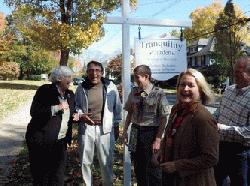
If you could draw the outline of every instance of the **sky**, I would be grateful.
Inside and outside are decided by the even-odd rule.
[[[130,17],[135,18],[165,19],[170,19],[178,21],[191,21],[189,17],[192,11],[200,7],[204,7],[209,5],[215,0],[137,0],[138,4],[136,10],[131,10]],[[81,62],[88,61],[92,59],[103,61],[108,60],[117,55],[121,53],[122,45],[122,26],[115,24],[104,24],[105,36],[101,39],[90,46],[87,50],[83,50],[82,55],[76,56]],[[163,34],[171,31],[171,29],[180,29],[178,28],[159,27],[145,26],[141,25],[141,37],[155,36],[159,36]],[[238,4],[246,16],[250,17],[250,0],[233,0],[233,3]],[[133,48],[134,42],[134,38],[138,38],[138,26],[134,25],[135,26],[130,26],[130,42],[131,48]],[[3,0],[0,0],[0,12],[4,12],[6,14],[10,14],[11,10],[3,4]],[[108,15],[109,16],[121,16],[121,8]],[[225,5],[227,0],[221,0],[222,4]]]

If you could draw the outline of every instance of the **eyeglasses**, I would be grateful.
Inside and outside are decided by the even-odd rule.
[[[88,69],[87,71],[88,73],[92,73],[96,72],[97,73],[101,73],[101,69]]]

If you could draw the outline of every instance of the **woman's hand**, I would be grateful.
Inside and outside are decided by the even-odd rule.
[[[160,166],[164,172],[168,173],[172,173],[176,171],[176,167],[174,162],[168,162],[160,164]]]
[[[161,139],[160,138],[156,138],[154,142],[153,141],[152,149],[153,153],[157,153],[155,152],[159,151],[161,142]]]
[[[161,154],[159,150],[158,152],[152,154],[152,157],[151,162],[155,167],[159,167],[160,165],[160,158]]]
[[[64,110],[62,111],[69,109],[69,106],[67,101],[66,100],[61,102],[60,102],[59,106],[58,104],[59,110]]]

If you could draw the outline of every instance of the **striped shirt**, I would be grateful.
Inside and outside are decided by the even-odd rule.
[[[218,127],[219,127],[220,139],[221,141],[232,142],[236,142],[241,144],[245,146],[250,146],[250,90],[250,86],[245,87],[241,89],[237,89],[235,85],[231,85],[233,86],[228,87],[224,93],[224,94],[221,101],[220,106],[216,111],[214,115],[217,120],[219,124]]]

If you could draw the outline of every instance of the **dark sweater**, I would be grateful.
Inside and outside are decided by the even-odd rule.
[[[39,145],[53,145],[57,140],[58,134],[60,130],[62,118],[62,113],[58,113],[53,117],[51,111],[51,106],[60,104],[58,97],[59,97],[59,93],[55,84],[46,84],[39,87],[39,88],[34,96],[30,111],[31,116],[31,120],[27,127],[26,138],[27,142]],[[65,91],[65,96],[69,105],[70,111],[70,115],[72,116],[74,109],[74,93],[70,90]],[[68,123],[68,127],[67,134],[65,140],[70,143],[72,136],[72,118],[71,116]]]

